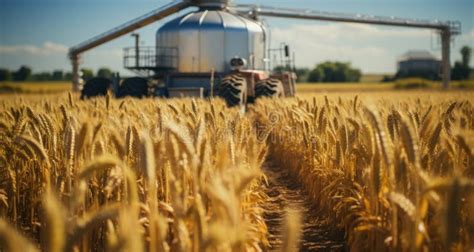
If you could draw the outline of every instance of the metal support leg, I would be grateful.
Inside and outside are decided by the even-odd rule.
[[[130,35],[134,37],[135,37],[135,66],[138,70],[139,69],[140,61],[140,49],[139,51],[140,35],[138,33],[134,33]]]
[[[79,55],[71,55],[70,58],[72,65],[72,78],[73,90],[74,92],[78,92],[82,90],[82,84],[80,80],[79,69],[79,59],[80,59]]]
[[[450,56],[450,46],[451,34],[449,30],[444,30],[441,32],[442,52],[442,72],[443,84],[442,84],[444,89],[448,89],[451,77]]]

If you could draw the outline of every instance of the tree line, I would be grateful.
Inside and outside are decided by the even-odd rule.
[[[461,61],[456,61],[453,68],[452,67],[451,78],[454,80],[465,80],[470,78],[474,78],[474,68],[470,68],[470,64],[472,53],[472,48],[468,46],[463,46],[460,51],[461,57]]]
[[[34,72],[29,66],[23,65],[18,69],[13,71],[9,69],[4,68],[0,68],[0,81],[13,81],[17,82],[26,81],[72,81],[72,73],[59,70],[55,70],[51,72]],[[94,77],[100,77],[111,78],[113,74],[112,70],[104,67],[99,69],[95,74],[92,69],[86,68],[81,69],[82,77],[85,81]]]
[[[316,65],[313,69],[305,68],[301,68],[291,69],[296,72],[298,78],[297,82],[359,82],[362,76],[361,70],[353,67],[347,62],[327,61]],[[42,72],[34,73],[30,67],[26,66],[21,66],[18,70],[12,71],[4,68],[0,68],[0,81],[69,81],[73,78],[71,72],[65,72],[61,70],[57,70],[50,72]],[[474,77],[474,69],[469,66],[473,49],[465,45],[461,50],[461,61],[456,61],[452,69],[452,80],[462,80]],[[86,81],[94,77],[99,77],[112,78],[113,72],[108,68],[102,67],[96,73],[91,69],[85,68],[81,69],[82,77]],[[290,67],[278,66],[273,69],[277,72],[289,70]],[[384,80],[389,81],[404,77],[397,74],[394,78],[386,76]],[[426,77],[422,75],[416,77]]]
[[[359,82],[362,76],[361,70],[353,67],[347,62],[327,61],[316,65],[314,69],[304,68],[299,68],[293,69],[298,77],[297,83],[298,82]],[[279,72],[284,71],[289,69],[287,67],[277,66],[273,71]]]

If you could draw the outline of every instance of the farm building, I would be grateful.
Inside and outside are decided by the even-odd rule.
[[[441,70],[441,61],[429,52],[427,51],[409,51],[399,58],[398,64],[398,68],[397,77],[422,77],[430,79],[439,79]]]

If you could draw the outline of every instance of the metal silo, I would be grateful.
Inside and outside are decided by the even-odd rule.
[[[163,25],[157,32],[156,38],[157,52],[157,64],[163,67],[174,68],[175,72],[186,73],[208,73],[213,70],[218,73],[230,72],[230,67],[229,63],[233,57],[243,58],[247,60],[249,69],[264,69],[265,65],[265,50],[266,52],[265,29],[259,22],[238,15],[231,12],[206,5],[196,12],[192,12],[179,17]]]

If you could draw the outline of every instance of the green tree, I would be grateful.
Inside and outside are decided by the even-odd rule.
[[[354,69],[349,67],[347,70],[346,77],[347,75],[347,82],[359,82],[361,78],[362,74],[362,72],[358,69]]]
[[[16,81],[23,81],[27,80],[31,77],[32,71],[30,67],[26,66],[21,66],[17,71],[13,73],[13,79]]]
[[[472,51],[472,49],[468,46],[463,46],[461,50],[460,49],[461,57],[462,57],[461,61],[456,61],[452,70],[451,74],[451,78],[454,80],[464,80],[469,78],[470,77],[471,69],[469,65],[471,57]]]
[[[462,56],[462,65],[465,67],[469,68],[469,64],[471,59],[472,51],[472,49],[468,46],[463,46],[460,52]]]
[[[52,80],[52,76],[50,72],[41,72],[39,73],[33,74],[32,78],[30,79],[37,81],[48,81]]]
[[[71,81],[72,79],[72,73],[70,72],[66,72],[64,75],[64,80],[67,81]]]
[[[277,66],[272,70],[275,72],[294,71],[298,77],[297,82],[306,82],[308,78],[308,75],[310,71],[308,68],[304,68],[288,69],[288,67],[282,66]]]
[[[108,68],[100,68],[97,73],[97,76],[99,77],[110,78],[108,79],[112,78],[113,74],[111,70]]]
[[[336,62],[332,62],[328,61],[320,64],[316,66],[316,68],[312,70],[309,74],[308,81],[311,82],[358,82],[362,75],[359,69],[352,68],[350,63]]]
[[[0,81],[10,81],[12,79],[12,75],[10,70],[8,69],[1,68],[0,71]]]
[[[52,80],[59,81],[64,80],[64,72],[61,70],[55,70],[54,72],[53,70],[52,76]]]
[[[310,71],[310,72],[308,76],[308,82],[323,82],[324,78],[324,72],[322,68],[321,67],[317,67]]]
[[[82,68],[81,70],[82,74],[82,78],[85,82],[86,81],[90,79],[94,78],[94,74],[92,70],[87,68]]]

